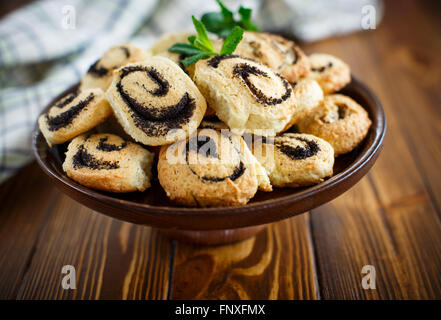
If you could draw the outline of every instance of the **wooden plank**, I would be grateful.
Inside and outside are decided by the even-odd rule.
[[[321,291],[322,299],[364,299],[409,298],[401,280],[402,270],[387,226],[382,216],[381,208],[376,200],[375,195],[368,181],[364,178],[357,186],[329,204],[316,209],[311,212],[313,241],[316,247],[318,270],[318,275]],[[373,265],[376,270],[377,279],[376,284],[376,290],[365,290],[362,286],[362,268],[366,265]]]
[[[0,187],[0,290],[0,299],[11,299],[16,297],[20,283],[26,272],[30,260],[34,251],[34,245],[43,226],[54,198],[58,193],[35,163],[26,167],[16,176],[10,179]]]
[[[315,276],[314,262],[309,235],[308,221],[309,217],[307,213],[287,220],[270,225],[267,229],[254,237],[235,244],[215,247],[201,247],[177,243],[173,272],[173,285],[171,295],[171,299],[319,299]]]
[[[430,204],[425,197],[413,199],[394,207],[384,209],[378,202],[369,181],[364,179],[358,186],[330,204],[314,210],[312,214],[312,230],[317,256],[321,294],[324,299],[424,299],[441,297],[441,282],[438,276],[441,264],[441,240],[439,236],[440,224],[430,225],[432,221],[426,217]],[[362,268],[366,265],[373,265],[376,269],[376,290],[366,290],[362,288]]]
[[[316,44],[313,49],[333,53],[347,61],[358,75],[370,85],[379,96],[384,105],[388,119],[388,132],[382,154],[370,174],[371,181],[362,180],[359,185],[339,199],[326,206],[312,212],[312,226],[314,242],[316,246],[320,285],[323,298],[441,298],[441,286],[439,274],[441,268],[440,247],[441,224],[434,204],[438,199],[422,177],[430,175],[437,177],[440,173],[436,166],[438,154],[415,161],[415,154],[419,152],[427,154],[432,147],[436,148],[438,132],[430,129],[437,124],[437,119],[424,127],[422,122],[416,124],[411,120],[416,116],[407,110],[415,107],[415,97],[425,96],[418,85],[410,89],[403,75],[388,76],[392,61],[389,57],[393,51],[385,44],[388,40],[393,47],[393,35],[389,34],[388,15],[383,25],[373,33],[366,33],[362,36],[351,36]],[[379,269],[379,277],[376,291],[366,291],[361,288],[361,264],[372,264]],[[426,145],[432,145],[425,150],[411,141],[410,136],[417,138],[421,131],[425,136]],[[420,110],[434,108],[433,101],[425,99],[420,101],[425,107],[420,106]],[[427,172],[422,172],[419,161],[424,161]],[[431,114],[427,113],[425,121],[430,121]],[[395,8],[386,8],[386,14]]]
[[[401,2],[402,10],[389,10],[385,28],[378,36],[370,38],[370,44],[375,50],[376,56],[381,56],[387,66],[387,71],[381,76],[381,85],[389,84],[387,93],[391,100],[390,108],[396,118],[402,133],[410,149],[412,157],[437,210],[440,216],[441,202],[441,113],[439,109],[441,98],[439,90],[441,86],[441,39],[439,35],[439,23],[434,19],[427,19],[428,13],[423,6],[424,2],[406,1]],[[402,30],[407,29],[409,18],[419,27],[409,29],[404,37]],[[440,20],[441,16],[439,11],[434,11]]]
[[[148,227],[134,225],[116,220],[95,212],[81,205],[64,195],[60,195],[57,199],[52,210],[52,214],[36,246],[35,254],[24,279],[18,298],[23,299],[166,299],[168,291],[168,286],[170,250],[170,241]],[[60,284],[64,275],[61,271],[64,265],[73,265],[76,270],[76,290],[64,290]]]
[[[372,196],[372,187],[356,188],[348,194],[328,205],[313,211],[312,216],[313,236],[317,254],[319,282],[322,289],[321,296],[325,299],[403,299],[441,299],[441,282],[438,275],[441,267],[440,242],[440,224],[426,217],[428,213],[433,212],[433,208],[426,198],[414,198],[405,203],[385,209],[378,206]],[[377,270],[377,290],[367,291],[361,288],[362,270],[363,265],[373,265]],[[372,202],[373,208],[365,207],[365,201]],[[360,193],[356,198],[352,193]]]

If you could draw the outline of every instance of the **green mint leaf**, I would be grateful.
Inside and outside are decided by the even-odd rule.
[[[202,46],[206,48],[210,51],[214,51],[214,49],[208,37],[207,31],[203,23],[197,19],[193,16],[192,17],[193,23],[198,35],[197,38],[194,42],[195,46],[200,47],[197,45],[198,41],[198,39]]]
[[[208,31],[216,34],[222,38],[226,38],[235,26],[239,26],[246,30],[258,32],[259,30],[257,26],[251,21],[252,15],[252,9],[240,6],[238,10],[238,14],[241,18],[237,21],[234,17],[235,13],[230,10],[223,4],[221,0],[216,0],[220,8],[220,12],[209,12],[204,14],[201,18],[202,23],[203,23]]]
[[[227,29],[231,29],[235,25],[234,21],[230,22],[225,21],[224,17],[221,12],[209,12],[204,14],[201,18],[202,23],[203,23],[208,31],[212,33],[219,34],[223,30]]]
[[[218,35],[219,37],[224,39],[229,35],[232,30],[231,28],[227,28],[229,29],[225,29],[221,31]]]
[[[232,54],[241,40],[242,40],[244,30],[241,27],[237,26],[232,29],[232,30],[228,35],[225,40],[221,49],[220,55],[225,55]]]
[[[193,35],[192,35],[188,37],[188,41],[191,42],[189,43],[193,45],[197,37]]]
[[[175,44],[171,46],[168,50],[168,51],[178,53],[184,54],[188,56],[190,56],[198,54],[202,52],[201,50],[197,48],[190,44],[186,43],[175,43]]]
[[[195,63],[200,60],[203,59],[205,59],[211,56],[211,54],[205,53],[200,53],[195,55],[194,55],[187,58],[183,60],[181,60],[181,62],[184,66],[188,66]]]
[[[199,41],[201,40],[197,38],[194,42],[194,46],[204,52],[209,53],[215,53],[213,47],[210,48],[205,45],[206,44],[201,42],[203,41]],[[210,44],[211,46],[211,41]]]
[[[259,28],[254,24],[250,21],[241,21],[239,25],[244,29],[246,30],[255,32],[259,32]]]
[[[259,31],[258,27],[251,21],[252,10],[248,8],[243,8],[245,7],[240,6],[239,11],[238,11],[241,18],[240,25],[240,26],[246,30],[257,32]]]
[[[224,18],[225,22],[228,23],[234,23],[234,15],[232,11],[231,11],[227,8],[225,6],[220,0],[217,0],[217,2],[219,6],[221,9],[221,13]]]
[[[252,9],[246,8],[245,8],[242,6],[241,5],[238,11],[239,15],[241,16],[241,20],[244,21],[250,21],[251,19]]]

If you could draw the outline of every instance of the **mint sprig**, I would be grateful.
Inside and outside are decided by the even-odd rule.
[[[176,43],[169,48],[168,51],[181,54],[185,57],[181,62],[185,67],[195,63],[200,60],[208,58],[215,55],[225,55],[232,54],[243,37],[243,29],[236,25],[228,34],[225,39],[220,53],[216,52],[208,36],[207,30],[204,24],[193,16],[192,18],[195,29],[196,29],[197,35],[188,37],[189,43]]]
[[[204,51],[210,52],[214,52],[214,49],[208,36],[207,30],[202,22],[198,20],[193,16],[192,15],[193,24],[197,32],[197,36],[193,41],[192,45]]]
[[[208,31],[214,33],[225,39],[235,26],[238,26],[245,30],[253,31],[258,32],[258,27],[253,23],[251,19],[252,13],[252,9],[241,6],[239,7],[238,14],[240,18],[238,21],[234,17],[235,14],[224,5],[220,0],[216,0],[220,8],[220,12],[209,12],[204,14],[201,19],[202,22],[206,27]]]
[[[222,46],[221,50],[220,55],[228,55],[233,53],[239,43],[242,39],[244,30],[240,27],[239,26],[235,26],[227,36]]]

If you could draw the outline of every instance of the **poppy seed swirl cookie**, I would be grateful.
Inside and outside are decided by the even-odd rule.
[[[309,55],[309,59],[311,68],[307,78],[317,81],[321,87],[325,95],[336,92],[346,86],[351,80],[350,69],[348,65],[338,58],[328,54],[317,53]]]
[[[257,61],[267,66],[273,70],[279,73],[290,82],[293,83],[308,74],[310,67],[308,58],[298,46],[294,42],[277,35],[266,33],[247,32],[244,33],[242,41],[238,45],[234,52],[234,53],[243,57],[247,57]]]
[[[70,178],[85,186],[96,189],[111,192],[122,192],[143,191],[150,187],[151,171],[154,154],[135,143],[129,142],[113,134],[95,134],[93,135],[81,135],[71,141],[68,147],[65,160],[63,164],[63,169]]]
[[[155,146],[172,143],[180,139],[184,139],[196,130],[202,119],[206,110],[206,101],[194,83],[177,65],[167,58],[156,56],[139,63],[130,64],[114,72],[113,81],[106,94],[107,98],[111,105],[118,120],[123,128],[133,139],[146,145]]]
[[[49,146],[63,143],[91,129],[102,122],[112,114],[112,110],[109,104],[105,98],[102,90],[97,88],[68,94],[53,104],[47,113],[41,115],[38,120],[39,127],[45,138]]]
[[[206,98],[210,107],[215,110],[217,116],[232,129],[253,131],[253,129],[273,129],[276,133],[281,131],[289,122],[294,112],[295,102],[291,85],[284,78],[267,67],[250,59],[240,57],[236,55],[223,55],[200,61],[196,63],[194,79],[199,88]]]
[[[161,147],[158,163],[158,180],[170,199],[178,203],[189,206],[199,206],[204,207],[245,205],[257,192],[259,185],[258,173],[256,169],[255,159],[241,137],[237,135],[226,135],[217,130],[209,129],[198,130],[198,136],[194,135],[187,140],[180,141],[169,146]]]
[[[261,137],[255,136],[252,149],[254,155],[265,169],[270,179],[272,185],[278,187],[292,187],[307,186],[323,182],[324,178],[332,176],[333,172],[334,156],[334,152],[332,146],[327,142],[315,136],[306,134],[284,133],[273,137]]]
[[[147,58],[149,56],[145,51],[130,43],[126,43],[113,47],[105,52],[103,56],[91,65],[85,76],[81,79],[80,90],[83,90],[93,88],[100,88],[104,91],[107,90],[112,81],[113,71],[114,70],[126,64],[141,61]]]
[[[365,109],[352,99],[347,96],[339,94],[327,95],[322,103],[310,113],[311,114],[297,125],[301,133],[309,133],[319,137],[327,141],[333,146],[336,156],[350,152],[365,138],[371,125],[371,121]]]

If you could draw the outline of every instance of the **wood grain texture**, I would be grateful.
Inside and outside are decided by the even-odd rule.
[[[414,199],[397,207],[386,210],[375,200],[377,196],[369,181],[364,179],[358,186],[331,203],[315,210],[312,214],[312,230],[317,256],[321,294],[324,299],[403,299],[440,298],[441,284],[437,276],[441,265],[440,252],[441,242],[439,237],[440,225],[436,222],[432,225],[426,225],[431,222],[426,216],[429,208],[424,206],[424,199]],[[364,265],[373,265],[376,270],[376,290],[364,290],[361,285],[363,275],[362,270]],[[415,222],[422,227],[425,232],[415,232]]]
[[[52,214],[36,245],[36,251],[22,284],[18,295],[19,299],[162,299],[167,297],[168,289],[169,251],[171,242],[150,228],[122,222],[106,217],[78,204],[66,196],[60,195],[57,199],[52,209]],[[76,290],[64,290],[61,285],[63,275],[60,271],[64,265],[73,265],[76,270]]]
[[[55,197],[59,195],[52,185],[35,163],[23,169],[14,179],[9,179],[5,184],[0,187],[0,299],[10,299],[15,298],[23,277],[27,271],[29,260],[35,250],[35,244],[39,236],[42,227],[48,215]]]
[[[378,82],[387,89],[387,95],[390,100],[390,107],[392,115],[396,118],[397,127],[407,143],[411,154],[410,158],[414,160],[416,167],[440,217],[441,201],[441,170],[439,165],[441,161],[441,113],[439,108],[441,101],[440,91],[441,85],[441,39],[439,35],[441,14],[440,10],[431,11],[427,6],[429,2],[425,1],[419,2],[406,0],[402,2],[403,10],[388,10],[388,17],[382,30],[376,38],[371,38],[367,44],[375,48],[375,56],[387,57],[384,62],[387,66],[387,70]],[[416,28],[407,28],[407,23],[410,19],[416,22]],[[426,19],[432,14],[438,14],[437,19]],[[402,34],[406,28],[406,37]]]
[[[171,296],[172,299],[317,299],[318,289],[316,283],[314,265],[308,227],[308,213],[304,215],[285,220],[271,225],[264,231],[252,238],[232,245],[213,247],[201,247],[177,243]]]

